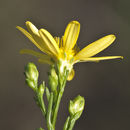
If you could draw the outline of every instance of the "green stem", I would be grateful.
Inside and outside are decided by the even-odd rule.
[[[47,115],[46,117],[48,130],[54,130],[51,122],[51,116],[52,112],[53,98],[53,93],[51,92],[48,106]]]
[[[54,113],[52,121],[53,127],[55,127],[55,126],[57,115],[59,108],[60,102],[63,94],[64,93],[60,91],[57,98],[56,104],[54,109]]]
[[[69,116],[66,121],[64,125],[64,126],[63,130],[67,130],[69,124],[70,118],[70,116]]]
[[[66,130],[72,130],[75,124],[76,120],[73,116],[72,118],[71,116],[69,124],[69,128]]]
[[[46,116],[46,110],[44,102],[41,96],[41,110],[44,116]]]
[[[54,129],[55,129],[56,119],[57,119],[57,115],[59,108],[60,103],[64,90],[66,82],[66,80],[68,75],[67,71],[64,76],[64,80],[61,82],[59,77],[59,91],[56,102],[54,109],[54,112],[52,120],[52,124]]]
[[[43,96],[41,95],[40,94],[37,90],[36,95],[38,96],[36,97],[38,101],[39,106],[42,112],[43,116],[46,116],[46,108],[43,100]]]

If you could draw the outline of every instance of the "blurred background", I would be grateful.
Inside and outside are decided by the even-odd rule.
[[[37,66],[40,73],[40,77],[39,81],[42,82],[43,80],[47,81],[47,73],[49,69],[48,65],[40,64],[37,61],[34,57],[26,55],[20,55],[19,50],[24,48],[33,49],[39,51],[27,38],[16,29],[17,24],[25,28],[25,22],[28,20],[35,24],[39,28],[45,28],[54,36],[62,36],[66,26],[71,20],[78,20],[81,24],[81,32],[78,41],[78,45],[82,48],[94,41],[108,34],[115,34],[117,38],[115,43],[96,56],[120,55],[125,57],[123,60],[118,59],[114,60],[102,61],[98,63],[80,63],[75,65],[76,76],[72,81],[67,83],[64,95],[62,99],[57,122],[57,130],[61,130],[64,123],[68,115],[68,108],[69,100],[74,98],[79,94],[85,97],[86,103],[85,109],[80,119],[76,123],[74,130],[130,130],[130,77],[129,75],[130,71],[129,67],[130,63],[129,55],[130,57],[130,14],[129,16],[130,8],[130,0],[1,0],[0,5],[0,71],[0,130],[34,130],[36,128],[45,126],[45,121],[42,117],[39,109],[36,105],[33,99],[34,94],[30,88],[25,83],[25,78],[23,74],[25,65],[30,61],[34,62]]]

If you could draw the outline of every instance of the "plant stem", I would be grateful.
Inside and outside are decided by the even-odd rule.
[[[70,118],[70,116],[69,116],[66,121],[64,125],[64,126],[63,130],[67,130],[69,124]]]
[[[41,99],[41,110],[44,116],[46,115],[46,110],[45,105],[43,101],[43,99]],[[41,98],[42,98],[42,97],[41,96]]]
[[[55,130],[55,126],[57,117],[57,115],[59,108],[60,103],[64,90],[65,87],[68,74],[67,70],[64,76],[63,74],[64,78],[64,80],[62,80],[62,83],[59,77],[59,90],[56,102],[54,109],[54,115],[53,113],[52,123],[54,130]]]
[[[51,92],[48,106],[47,115],[46,117],[48,130],[54,130],[51,122],[51,116],[52,112],[53,98],[53,93]]]
[[[40,92],[36,91],[36,94],[39,106],[44,117],[45,115],[46,117],[46,108],[43,100],[43,96],[38,93]]]
[[[70,121],[69,124],[69,128],[66,130],[72,130],[75,124],[76,120],[74,117],[71,117],[69,121]]]
[[[53,127],[55,127],[56,120],[59,107],[60,103],[63,93],[61,90],[58,95],[55,107],[54,112],[53,118],[52,121]]]

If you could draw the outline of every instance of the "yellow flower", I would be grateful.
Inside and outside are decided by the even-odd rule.
[[[61,66],[61,73],[66,65],[67,68],[70,72],[68,79],[69,80],[73,80],[71,79],[75,76],[74,75],[73,65],[78,62],[96,62],[102,60],[114,59],[119,58],[124,58],[121,56],[115,56],[95,57],[91,57],[94,56],[106,48],[113,43],[116,38],[115,35],[111,34],[104,37],[90,44],[84,48],[80,50],[77,44],[76,43],[79,35],[80,29],[80,23],[77,21],[72,21],[68,24],[62,37],[63,38],[57,37],[53,37],[47,30],[43,29],[38,30],[31,22],[27,21],[26,24],[28,31],[27,31],[19,26],[17,26],[17,30],[18,29],[25,35],[38,47],[43,53],[36,52],[32,50],[24,49],[19,52],[22,54],[29,54],[37,57],[39,62],[43,63],[52,64],[56,63],[57,61],[61,61],[62,65]]]

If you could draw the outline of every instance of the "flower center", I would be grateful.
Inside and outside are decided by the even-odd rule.
[[[73,67],[73,64],[71,63],[69,62],[71,61],[60,59],[61,64],[60,67],[60,72],[63,73],[66,66],[67,71],[68,69],[69,71],[70,73]]]
[[[76,50],[71,50],[65,51],[64,48],[60,48],[60,53],[58,57],[58,59],[68,60],[68,61],[72,59],[74,56],[76,52],[74,51]]]

